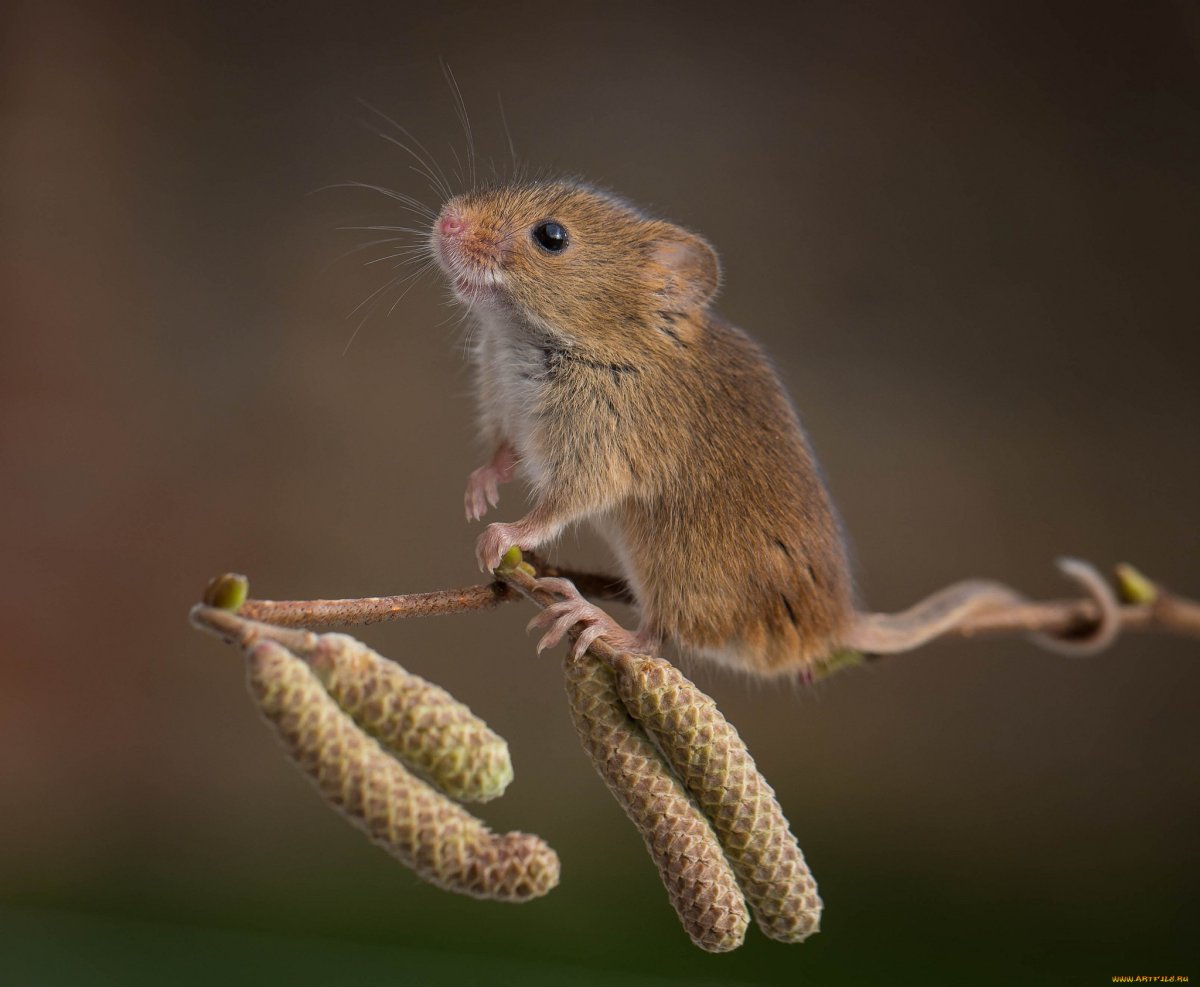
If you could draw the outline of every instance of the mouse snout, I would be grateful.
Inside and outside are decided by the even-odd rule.
[[[464,219],[459,213],[452,211],[444,211],[438,221],[438,230],[444,236],[457,238],[462,236],[466,229],[466,223]]]

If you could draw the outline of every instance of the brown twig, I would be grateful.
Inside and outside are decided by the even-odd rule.
[[[279,626],[320,628],[368,624],[414,617],[462,613],[492,609],[501,604],[518,598],[502,581],[487,584],[447,590],[391,596],[350,599],[296,601],[246,600],[237,611],[242,616]]]
[[[257,599],[246,600],[237,611],[243,617],[283,627],[324,628],[338,626],[355,626],[415,617],[454,614],[487,610],[519,598],[504,581],[498,580],[488,584],[421,593],[351,599],[284,601]],[[543,575],[570,579],[583,594],[589,598],[634,603],[629,586],[620,578],[555,566],[535,554],[526,553],[527,560]]]

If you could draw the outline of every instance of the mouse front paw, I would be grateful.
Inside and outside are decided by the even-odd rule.
[[[464,500],[467,521],[476,521],[485,516],[489,507],[497,507],[499,499],[499,484],[507,478],[493,465],[489,464],[473,471],[468,479]]]
[[[464,500],[465,513],[469,522],[481,519],[487,512],[489,506],[496,507],[499,501],[499,486],[510,481],[513,477],[517,464],[517,454],[509,442],[503,441],[496,449],[489,463],[473,471],[468,479]]]
[[[505,552],[514,545],[525,549],[520,543],[520,528],[512,524],[494,523],[489,525],[480,536],[476,545],[477,560],[481,569],[486,572],[492,572],[498,567]]]

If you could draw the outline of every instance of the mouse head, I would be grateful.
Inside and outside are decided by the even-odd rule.
[[[656,330],[665,324],[675,338],[691,316],[707,307],[719,286],[720,267],[713,249],[701,237],[664,221],[650,219],[617,198],[577,183],[549,182],[504,185],[459,196],[446,203],[433,227],[434,252],[460,300],[474,307],[514,315],[582,345],[605,342],[636,345],[639,335],[662,343]]]

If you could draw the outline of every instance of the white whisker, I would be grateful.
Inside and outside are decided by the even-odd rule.
[[[362,328],[378,306],[382,301],[384,297],[381,293],[393,288],[400,287],[404,289],[388,311],[389,316],[398,303],[422,275],[429,270],[433,262],[429,261],[416,271],[406,276],[398,276],[391,279],[373,292],[349,314],[352,315],[365,304],[372,299],[377,299],[369,305],[348,340],[342,352],[344,358]]]
[[[506,116],[502,99],[501,94],[497,91],[497,101],[503,128],[509,148],[512,165],[512,179],[517,180],[519,168],[517,156],[511,133]]]
[[[451,89],[455,104],[455,109],[466,138],[470,178],[470,187],[473,192],[477,186],[476,179],[476,158],[473,134],[465,102],[460,88],[448,63],[443,60],[442,65],[443,73]]]
[[[343,253],[327,264],[323,270],[327,270],[337,264],[356,253],[382,244],[395,242],[405,238],[399,237],[391,237],[389,238],[379,239],[356,245]]]
[[[364,100],[360,99],[361,104],[382,118],[416,146],[425,157],[422,157],[406,145],[392,138],[387,138],[411,155],[425,170],[422,174],[432,180],[440,197],[448,199],[454,196],[448,179],[436,158],[418,138],[392,118]]]
[[[413,247],[365,262],[363,266],[370,266],[391,260],[403,258],[406,262],[424,256],[432,261],[434,258],[431,250],[425,247]]]
[[[434,261],[430,260],[416,271],[414,275],[410,276],[408,285],[404,289],[394,301],[388,311],[388,317],[392,314],[399,303],[419,280],[426,273],[431,269]]]
[[[339,231],[379,231],[409,233],[421,235],[426,235],[430,232],[427,227],[411,227],[388,225],[350,225],[335,227]]]

